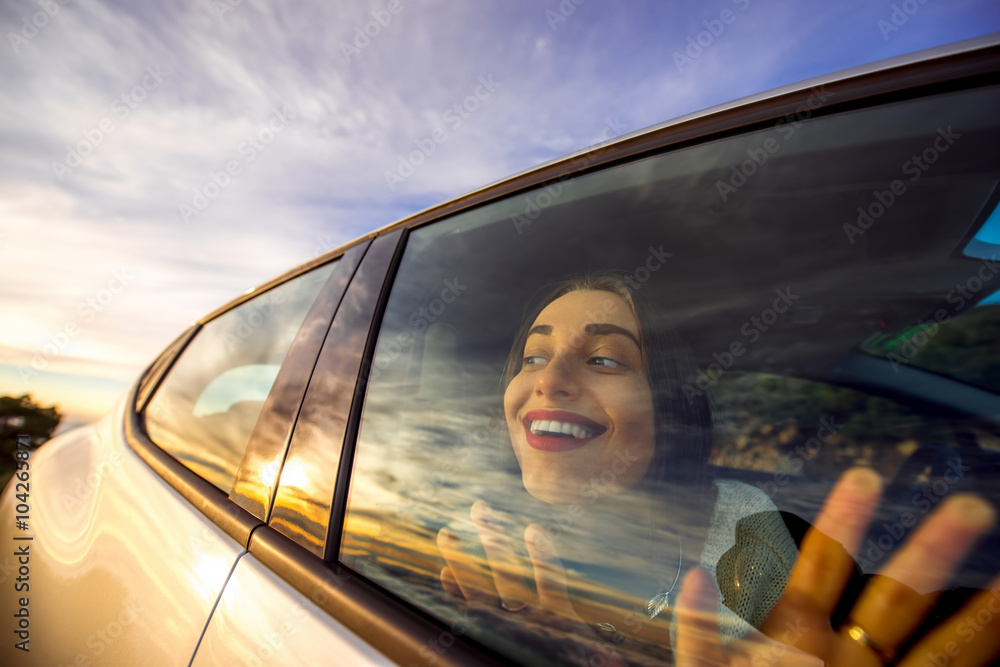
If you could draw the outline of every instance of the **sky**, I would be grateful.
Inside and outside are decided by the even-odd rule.
[[[192,0],[160,3],[118,0],[1,0],[0,13],[0,395],[31,394],[39,403],[57,405],[70,425],[100,418],[157,355],[194,320],[298,264],[408,215],[572,151],[701,109],[851,67],[1000,31],[1000,5],[994,0],[856,0],[821,2],[746,0],[483,0],[465,3],[436,0],[361,0],[269,2],[254,0]]]

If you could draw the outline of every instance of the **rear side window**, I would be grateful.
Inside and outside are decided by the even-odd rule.
[[[997,506],[996,394],[970,374],[949,377],[871,353],[872,343],[930,320],[941,308],[956,321],[992,291],[984,288],[960,306],[947,299],[955,285],[996,267],[959,252],[998,201],[996,162],[998,89],[986,88],[777,125],[566,180],[411,231],[381,324],[358,438],[340,556],[349,567],[442,621],[452,634],[468,635],[518,664],[604,664],[614,654],[636,665],[672,663],[676,628],[672,613],[683,574],[701,565],[719,588],[719,631],[725,640],[750,634],[781,596],[802,537],[842,470],[868,465],[886,480],[883,504],[856,554],[859,578],[880,570],[924,517],[952,493],[972,490]],[[995,531],[958,567],[951,584],[966,589],[987,588],[997,562]],[[970,369],[993,360],[981,343],[948,335]],[[565,579],[555,589],[537,578],[539,562]]]
[[[192,470],[222,490],[229,491],[258,417],[279,369],[310,307],[333,270],[335,261],[277,286],[217,317],[205,324],[175,363],[152,398],[145,412],[146,428],[151,440]]]

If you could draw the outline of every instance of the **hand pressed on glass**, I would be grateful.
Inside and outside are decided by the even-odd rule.
[[[970,548],[993,525],[994,513],[987,503],[971,495],[957,495],[947,499],[864,590],[840,629],[832,629],[829,621],[855,564],[849,554],[857,551],[879,499],[881,483],[876,474],[864,468],[847,471],[828,497],[815,526],[807,536],[785,592],[756,635],[723,645],[717,629],[718,600],[714,583],[705,571],[695,568],[686,575],[678,602],[678,665],[719,664],[816,664],[816,657],[828,665],[859,667],[892,663],[902,665],[989,665],[1000,651],[1000,614],[990,613],[990,626],[971,637],[959,634],[959,624],[1000,599],[1000,579],[995,580],[990,589],[975,596],[958,612],[914,644],[904,657],[895,653],[917,628]]]
[[[446,592],[458,599],[489,605],[497,604],[507,611],[524,614],[528,622],[558,623],[585,651],[602,655],[605,664],[611,667],[623,665],[610,642],[601,642],[578,614],[570,599],[565,571],[552,543],[548,538],[543,527],[537,524],[530,524],[523,535],[528,555],[528,563],[519,556],[511,539],[503,530],[494,512],[480,499],[473,506],[471,513],[480,540],[485,549],[489,563],[489,573],[478,569],[454,532],[446,528],[438,533],[438,546],[448,565],[441,572],[441,581]],[[533,578],[537,595],[527,584],[526,575]]]

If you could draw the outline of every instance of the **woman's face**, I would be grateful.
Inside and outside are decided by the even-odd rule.
[[[524,349],[521,370],[508,385],[504,399],[507,423],[527,491],[542,501],[559,504],[586,503],[633,486],[644,476],[654,455],[655,435],[652,394],[641,359],[639,325],[627,302],[613,293],[602,291],[574,291],[555,300],[542,311],[532,325]]]

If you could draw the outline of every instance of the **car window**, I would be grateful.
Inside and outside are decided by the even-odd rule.
[[[960,305],[947,300],[956,283],[977,275],[997,276],[996,264],[960,252],[998,203],[996,162],[998,89],[990,86],[824,116],[822,90],[803,107],[811,112],[767,127],[567,179],[411,231],[380,326],[354,459],[340,558],[350,568],[513,662],[570,664],[616,653],[637,665],[671,662],[676,629],[672,614],[681,577],[695,565],[707,569],[719,588],[721,635],[743,637],[760,624],[783,590],[803,535],[841,471],[860,464],[874,468],[886,479],[885,500],[858,556],[858,577],[873,574],[892,556],[915,525],[950,494],[971,489],[997,505],[996,386],[964,372],[947,379],[911,364],[903,369],[868,349],[877,337],[926,322],[941,308],[958,324],[992,289]],[[957,588],[985,588],[996,562],[994,532],[953,577]],[[969,369],[991,362],[995,346],[950,334],[947,339]],[[556,587],[530,577],[533,560],[566,579]],[[974,392],[986,409],[954,404],[958,390]],[[545,597],[569,601],[561,613],[538,613]]]
[[[309,309],[337,262],[331,262],[271,289],[208,321],[183,351],[152,397],[145,411],[145,425],[151,440],[192,470],[222,490],[229,491],[258,417],[282,362]]]

